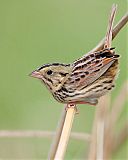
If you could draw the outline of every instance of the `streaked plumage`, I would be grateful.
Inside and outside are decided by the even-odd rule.
[[[83,104],[87,103],[92,105],[96,105],[98,102],[98,98],[104,95],[110,90],[114,87],[115,78],[117,74],[118,70],[118,61],[119,55],[116,54],[114,48],[111,48],[112,32],[113,23],[116,11],[116,6],[113,6],[110,17],[107,31],[106,36],[105,44],[103,49],[96,52],[85,55],[79,59],[70,64],[64,64],[58,63],[46,64],[42,66],[36,70],[31,73],[31,76],[41,79],[50,91],[55,99],[60,102],[63,103],[71,103],[75,104],[80,103],[80,104],[85,103]]]

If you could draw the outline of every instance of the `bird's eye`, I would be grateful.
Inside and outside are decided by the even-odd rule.
[[[47,73],[48,75],[52,75],[54,73],[50,70],[48,70]]]

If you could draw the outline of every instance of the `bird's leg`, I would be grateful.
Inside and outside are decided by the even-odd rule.
[[[76,114],[80,113],[79,112],[78,109],[76,105],[76,103],[69,103],[67,104],[66,104],[65,108],[66,112],[69,108],[74,108],[76,110]]]
[[[93,106],[96,106],[98,103],[98,101],[94,102],[87,102],[81,101],[77,101],[77,104],[85,104]]]

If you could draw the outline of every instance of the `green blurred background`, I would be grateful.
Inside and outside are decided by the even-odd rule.
[[[125,0],[109,0],[105,1],[101,0],[93,1],[95,0],[56,0],[52,1],[48,0],[0,0],[0,76],[0,130],[42,130],[55,131],[61,112],[63,105],[55,101],[49,92],[39,81],[28,76],[29,73],[41,65],[50,62],[58,62],[69,63],[78,58],[93,48],[101,39],[105,34],[111,5],[114,3],[118,3],[118,9],[116,17],[116,22],[124,15],[127,9]],[[0,138],[0,158],[4,159],[46,159],[51,143],[51,139],[35,138]],[[120,74],[117,80],[117,87],[112,93],[113,100],[120,91],[120,88],[126,78],[126,26],[119,34],[112,44],[116,47],[116,51],[121,55]],[[82,132],[91,132],[95,109],[94,107],[80,105],[79,110],[80,114],[75,119],[73,126],[73,131]],[[88,151],[87,148],[88,143],[83,142],[71,139],[68,147],[68,151],[66,155],[66,159],[80,159],[84,158]],[[117,153],[112,156],[116,159],[126,159],[126,144],[119,149]],[[126,119],[126,110],[125,108],[120,119]]]

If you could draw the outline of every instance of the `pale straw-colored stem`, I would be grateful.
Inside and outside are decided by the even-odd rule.
[[[95,146],[97,146],[96,151],[96,158],[97,160],[102,159],[103,159],[104,153],[103,155],[104,149],[104,130],[105,124],[104,120],[99,120],[97,123],[97,138],[96,136],[97,141],[97,145]]]
[[[114,39],[121,29],[125,26],[128,21],[128,13],[126,13],[114,27],[112,33],[112,39]],[[97,46],[87,53],[90,54],[88,53],[93,52],[103,49],[105,41],[105,38],[103,38],[98,44]]]
[[[108,110],[110,105],[110,95],[105,95],[107,96],[102,97],[99,102],[98,106],[96,108],[95,115],[94,124],[93,128],[91,141],[89,154],[88,159],[90,160],[94,159],[92,160],[99,160],[104,158],[104,134],[106,119],[106,115],[108,114]]]
[[[105,137],[105,130],[106,122],[106,118],[109,113],[110,104],[111,100],[111,98],[110,94],[107,94],[107,95],[101,98],[99,102],[98,109],[97,107],[98,113],[97,128],[97,143],[96,148],[97,146],[96,158],[97,160],[101,159],[105,159],[104,149]]]
[[[75,106],[73,107],[71,107],[67,108],[67,110],[65,120],[62,131],[60,138],[60,139],[57,150],[55,156],[54,160],[55,159],[58,160],[56,159],[60,160],[64,159],[64,157],[66,150],[70,134],[72,126],[73,120],[74,120],[74,116],[76,112],[76,110]]]
[[[53,160],[57,158],[59,156],[63,156],[64,156],[66,149],[67,144],[71,129],[72,124],[74,117],[74,115],[76,111],[75,106],[69,107],[66,106],[66,110],[65,107],[62,112],[61,118],[59,123],[57,129],[53,142],[53,145],[52,143],[51,147],[48,157],[49,160]],[[66,135],[65,134],[66,138],[67,139],[63,139],[63,137],[65,133],[65,128],[68,131]],[[60,145],[62,148],[61,144],[62,146],[62,143],[66,143],[65,144],[62,149],[61,147],[60,149]],[[60,153],[58,156],[58,152],[60,152]],[[67,120],[68,118],[68,122]],[[60,151],[61,149],[61,153]]]
[[[55,136],[53,140],[53,143],[52,143],[48,157],[49,160],[53,160],[55,156],[57,150],[61,135],[63,128],[63,126],[65,121],[66,115],[66,111],[64,107],[61,115],[60,120],[61,121],[59,121]]]
[[[118,151],[116,150],[120,148],[119,147],[128,139],[128,124],[127,121],[117,136],[113,139],[115,139],[114,143],[115,142],[112,149],[113,149],[113,152]]]
[[[113,146],[115,146],[115,142],[117,144],[118,138],[120,139],[122,137],[118,137],[116,140],[115,137],[115,135],[113,131],[115,128],[117,122],[124,107],[123,107],[127,99],[127,82],[125,82],[121,88],[120,91],[119,95],[117,96],[112,105],[112,108],[108,116],[107,117],[107,126],[105,130],[105,143],[104,150],[106,159],[110,158],[111,155],[113,150]]]
[[[128,95],[128,81],[124,82],[124,83],[122,87],[121,87],[119,95],[118,95],[113,103],[113,105],[110,116],[111,121],[111,125],[112,129],[118,119],[121,113],[126,100]]]
[[[53,138],[55,136],[55,132],[51,131],[34,130],[33,130],[0,130],[0,138]],[[90,142],[90,134],[86,133],[76,132],[72,132],[71,134],[71,138],[76,139],[74,140],[79,140],[83,141]]]
[[[95,117],[94,117],[92,130],[91,137],[91,142],[89,147],[88,160],[96,160],[96,151],[97,137],[97,132],[96,131],[97,127],[97,123],[98,113],[96,109],[95,113]]]
[[[106,117],[108,113],[110,105],[110,96],[108,93],[107,95],[101,98],[99,102],[99,105],[97,107],[98,116],[97,117],[97,127],[95,133],[96,131],[96,137],[97,141],[96,146],[96,160],[103,159],[104,159],[104,149],[105,131]]]

